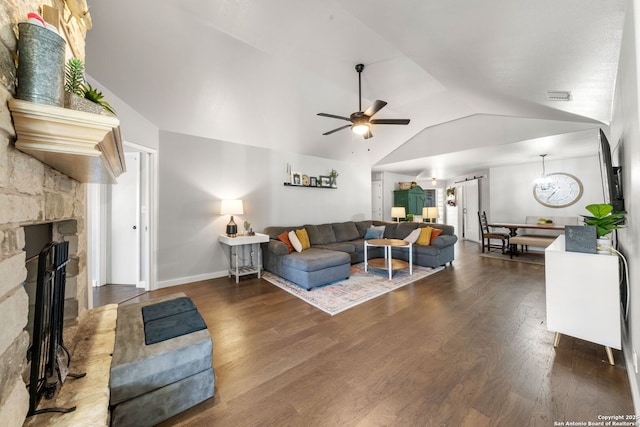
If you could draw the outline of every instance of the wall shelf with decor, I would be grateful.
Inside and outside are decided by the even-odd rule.
[[[315,185],[317,186],[305,185],[300,185],[288,183],[286,183],[285,181],[284,186],[290,187],[294,187],[320,189],[332,189],[336,190],[337,188],[338,187],[325,186],[321,186]]]
[[[116,178],[126,170],[120,131],[119,121],[116,117],[90,113],[16,99],[10,99],[9,104],[17,136],[15,148],[27,153],[63,173],[80,182],[105,183],[115,183]]]

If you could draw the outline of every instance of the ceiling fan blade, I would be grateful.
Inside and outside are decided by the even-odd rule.
[[[387,105],[387,102],[380,100],[376,100],[364,113],[364,115],[371,117],[375,114],[385,106]]]
[[[368,122],[371,124],[386,124],[401,125],[405,125],[409,124],[410,120],[411,119],[373,119]]]
[[[351,125],[345,125],[338,128],[332,130],[322,134],[325,135],[329,135],[336,132],[341,130],[344,129],[351,127]]]
[[[365,139],[368,139],[373,137],[373,135],[370,129],[363,135],[364,140]]]
[[[317,115],[319,116],[332,118],[344,120],[349,121],[351,121],[351,119],[343,116],[341,116],[325,113],[318,113]]]

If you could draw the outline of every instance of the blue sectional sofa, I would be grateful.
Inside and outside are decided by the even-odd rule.
[[[271,237],[269,242],[262,244],[263,263],[264,269],[296,284],[308,290],[338,280],[348,278],[350,273],[350,265],[364,261],[364,239],[367,229],[372,226],[385,226],[383,238],[404,239],[416,228],[429,226],[443,230],[442,234],[434,239],[430,245],[413,245],[413,263],[416,265],[435,268],[454,261],[454,245],[457,240],[453,227],[448,225],[409,222],[393,223],[367,220],[315,225],[289,226],[290,227],[276,226],[267,227],[263,232]],[[290,252],[285,244],[277,238],[284,231],[298,230],[303,228],[307,231],[311,247],[300,252]],[[408,254],[406,250],[397,249],[393,251],[392,257],[408,261]],[[370,248],[368,257],[383,257],[382,248]]]

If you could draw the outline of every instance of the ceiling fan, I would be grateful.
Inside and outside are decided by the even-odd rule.
[[[351,122],[351,124],[345,125],[324,133],[322,135],[328,135],[346,128],[351,127],[353,132],[362,135],[366,139],[373,137],[370,127],[370,125],[386,124],[399,125],[407,125],[411,119],[372,119],[370,118],[388,104],[381,100],[376,100],[366,111],[362,112],[361,79],[361,74],[365,66],[362,64],[356,64],[355,69],[358,73],[359,95],[359,111],[353,113],[348,117],[341,116],[325,113],[319,113],[316,115],[325,117],[334,118]]]

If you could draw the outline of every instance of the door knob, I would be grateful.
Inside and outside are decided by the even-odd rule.
[[[134,225],[133,228],[135,231],[137,228],[137,226]]]

